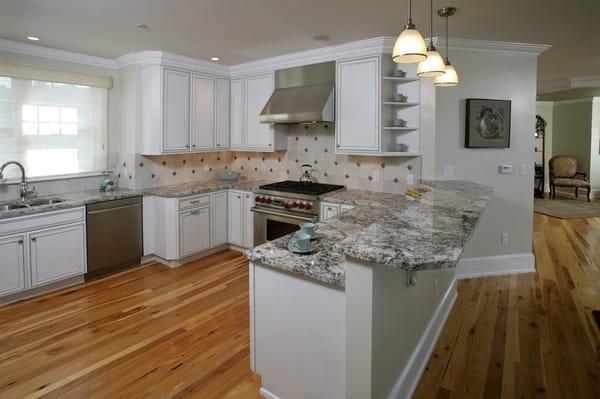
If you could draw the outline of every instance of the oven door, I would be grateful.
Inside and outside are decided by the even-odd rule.
[[[256,206],[250,209],[254,214],[254,235],[255,245],[259,245],[297,231],[300,224],[310,222],[317,222],[319,218],[315,215],[309,215],[290,212],[285,212]]]

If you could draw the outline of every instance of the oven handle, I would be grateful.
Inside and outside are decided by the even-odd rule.
[[[308,217],[307,215],[307,217],[285,213],[278,212],[264,209],[265,208],[252,207],[251,210],[253,212],[266,214],[301,220],[309,222],[314,222],[318,221],[316,216]]]

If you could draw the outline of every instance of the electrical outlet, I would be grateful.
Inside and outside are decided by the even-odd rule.
[[[453,165],[445,165],[444,168],[444,172],[443,170],[444,177],[455,177],[455,166]]]
[[[501,243],[504,247],[504,245],[508,245],[509,241],[509,234],[505,232],[501,234]]]
[[[411,174],[407,174],[406,179],[407,186],[408,185],[414,185],[414,174],[410,173]]]
[[[374,169],[372,173],[372,177],[374,183],[375,181],[376,183],[380,181],[380,178],[379,169]]]

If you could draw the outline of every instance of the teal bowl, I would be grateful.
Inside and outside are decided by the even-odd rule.
[[[240,172],[228,171],[220,171],[218,175],[219,175],[219,179],[222,181],[237,181],[239,178],[241,174]]]

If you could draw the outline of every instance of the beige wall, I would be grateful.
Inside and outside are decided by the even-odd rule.
[[[567,155],[576,158],[579,164],[579,169],[589,174],[590,170],[591,134],[592,102],[592,98],[574,100],[558,101],[554,103],[553,122],[553,134],[552,153],[555,155]]]
[[[482,217],[473,237],[465,249],[464,257],[476,257],[531,253],[532,246],[533,192],[533,148],[536,108],[537,57],[530,54],[521,55],[479,51],[456,50],[451,52],[451,59],[461,77],[460,87],[448,89],[437,89],[436,104],[436,125],[435,178],[444,179],[444,166],[451,165],[455,167],[457,178],[493,186],[495,193]],[[465,102],[467,98],[507,99],[512,101],[511,140],[509,149],[468,149],[464,147],[465,115]],[[499,164],[513,164],[513,174],[498,174]],[[501,236],[504,232],[509,233],[509,243],[501,245]],[[525,164],[527,176],[520,176],[520,164]]]
[[[594,97],[592,107],[591,130],[590,160],[590,180],[593,191],[600,191],[600,97]]]

